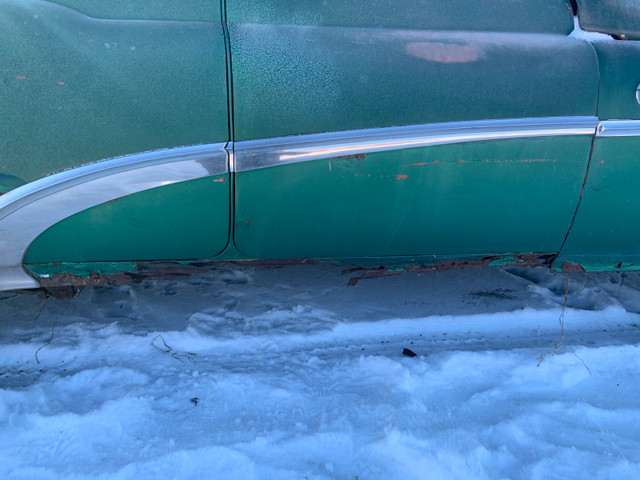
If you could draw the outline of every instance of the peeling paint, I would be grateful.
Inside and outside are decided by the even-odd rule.
[[[561,268],[562,272],[567,273],[572,273],[585,272],[585,270],[580,264],[567,261],[563,261],[562,264]]]
[[[528,267],[541,266],[550,268],[552,262],[556,255],[555,253],[528,253],[526,254],[502,256],[501,255],[489,256],[478,259],[460,260],[443,260],[437,261],[432,264],[409,265],[391,269],[384,265],[369,267],[363,267],[355,266],[348,269],[342,273],[359,273],[358,276],[350,278],[348,284],[351,286],[356,285],[360,279],[373,278],[410,272],[417,273],[435,273],[450,270],[458,270],[470,268],[484,268],[492,266]]]
[[[218,266],[233,265],[263,269],[280,268],[291,265],[310,265],[320,263],[326,263],[344,266],[343,274],[357,274],[348,280],[348,285],[356,285],[359,280],[408,273],[434,273],[452,270],[498,266],[509,266],[532,267],[537,266],[550,267],[556,253],[528,253],[519,255],[496,255],[464,260],[441,260],[430,263],[409,263],[390,266],[381,264],[370,266],[348,264],[338,259],[313,259],[307,258],[268,260],[202,260],[187,262],[144,262],[132,264],[131,271],[103,273],[92,271],[85,274],[63,273],[65,274],[40,275],[38,279],[42,290],[47,294],[62,299],[70,299],[77,295],[82,288],[133,284],[148,279],[180,278],[205,273]],[[581,266],[564,261],[563,268],[565,264]]]

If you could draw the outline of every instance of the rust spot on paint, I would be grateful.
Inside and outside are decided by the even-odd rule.
[[[366,158],[366,154],[362,153],[358,154],[357,154],[334,157],[337,158],[335,159],[342,160],[348,163],[350,167],[354,167],[353,166],[357,167],[361,164],[359,163]]]
[[[58,85],[63,86],[65,83],[66,82],[57,82]]]
[[[396,175],[396,180],[406,180],[408,177],[408,175]]]
[[[251,222],[251,218],[249,217],[245,219],[240,219],[236,224],[235,222],[234,227],[239,228],[237,227],[244,226],[250,226]]]
[[[619,262],[616,264],[616,268],[619,269],[622,267],[622,262]]]
[[[463,163],[466,161],[464,159],[460,159],[459,158],[458,163]]]
[[[27,78],[26,77],[21,75],[16,76],[14,77],[19,80],[23,80]]]
[[[604,163],[604,161],[602,160],[598,163],[601,165],[605,164]]]
[[[214,178],[213,182],[218,183],[226,183],[227,181],[228,180],[224,177],[219,178],[215,179]]]
[[[585,270],[580,264],[566,261],[563,261],[561,268],[562,272],[567,273],[572,273],[585,272]]]
[[[122,197],[118,197],[118,198],[113,199],[105,202],[105,204],[112,204],[117,203],[120,199]]]
[[[415,163],[411,165],[413,166],[423,166],[427,164],[426,162],[419,162],[421,163]]]
[[[439,160],[435,160],[434,163],[434,164],[438,164],[441,162]]]
[[[359,273],[358,276],[350,278],[348,284],[351,286],[356,285],[359,280],[400,274],[408,272],[418,273],[441,272],[449,270],[458,270],[470,268],[485,268],[490,266],[495,262],[501,260],[501,256],[489,256],[478,259],[468,260],[447,260],[437,261],[432,264],[407,265],[391,269],[384,265],[380,265],[369,267],[353,266],[343,271],[343,274]],[[502,267],[509,266],[529,267],[542,266],[550,267],[552,260],[557,256],[553,253],[529,253],[513,256],[513,262],[501,264]]]
[[[366,154],[362,153],[361,154],[357,154],[334,157],[337,159],[346,160],[348,161],[353,160],[358,160],[360,161],[366,158]]]

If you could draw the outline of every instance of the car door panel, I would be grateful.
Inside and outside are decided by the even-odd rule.
[[[597,96],[597,61],[591,46],[575,39],[559,35],[468,32],[443,32],[252,24],[230,24],[230,31],[233,62],[235,141],[292,135],[437,122],[533,117],[595,115]]]
[[[442,258],[458,254],[482,256],[508,252],[553,252],[559,249],[576,206],[584,175],[583,164],[573,159],[573,154],[589,148],[590,138],[577,136],[567,139],[528,139],[479,142],[473,149],[461,144],[352,155],[272,167],[239,173],[236,225],[236,241],[240,250],[251,256],[273,258],[378,256],[430,254]]]
[[[596,55],[589,44],[538,25],[539,33],[516,33],[496,23],[483,26],[496,31],[473,31],[474,23],[464,16],[447,31],[420,29],[414,18],[409,28],[398,28],[397,17],[405,18],[411,2],[394,2],[397,14],[383,17],[385,1],[367,10],[363,23],[369,27],[336,26],[331,14],[302,17],[277,11],[253,13],[247,3],[236,0],[228,3],[234,98],[235,156],[235,244],[246,257],[339,257],[404,255],[453,256],[503,254],[511,252],[558,252],[571,222],[585,177],[592,136],[595,131],[598,82]],[[445,132],[454,121],[460,130],[483,132],[488,121],[501,121],[525,132],[530,118],[570,124],[577,116],[586,121],[582,129],[558,128],[558,135],[516,134],[485,138],[482,133],[461,142],[438,141],[413,149],[412,139],[380,152],[368,147],[380,143],[379,128],[407,128],[401,135],[411,137],[413,130],[438,124]],[[314,153],[291,164],[279,147],[293,139],[299,142],[318,133],[329,138],[320,157]],[[433,18],[448,7],[433,1],[413,17]],[[344,148],[345,135],[368,138],[362,148]],[[558,16],[570,15],[564,2],[556,2]],[[246,12],[255,23],[241,23],[238,12]],[[318,147],[312,137],[308,145],[299,147],[309,152]],[[294,2],[289,11],[296,12],[304,2]]]

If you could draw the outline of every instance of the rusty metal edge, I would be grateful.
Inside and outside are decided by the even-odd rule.
[[[500,267],[527,267],[540,266],[550,268],[556,253],[529,253],[525,254],[504,256],[500,255],[486,256],[474,259],[456,260],[439,260],[432,262],[410,262],[398,265],[381,263],[367,266],[342,262],[338,259],[315,259],[307,258],[264,260],[201,260],[189,262],[152,262],[136,263],[134,270],[104,274],[92,271],[87,277],[70,273],[55,274],[48,277],[39,278],[40,288],[48,294],[61,299],[73,298],[85,287],[102,287],[134,284],[149,279],[172,279],[207,273],[214,268],[228,266],[251,267],[261,269],[279,268],[297,265],[331,264],[343,269],[342,274],[351,275],[347,285],[355,285],[359,280],[408,273],[432,273],[473,268]]]

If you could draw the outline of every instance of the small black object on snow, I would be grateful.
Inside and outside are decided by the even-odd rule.
[[[402,354],[403,352],[403,355],[411,357],[416,357],[417,355],[416,353],[411,350],[407,348],[404,348]]]

